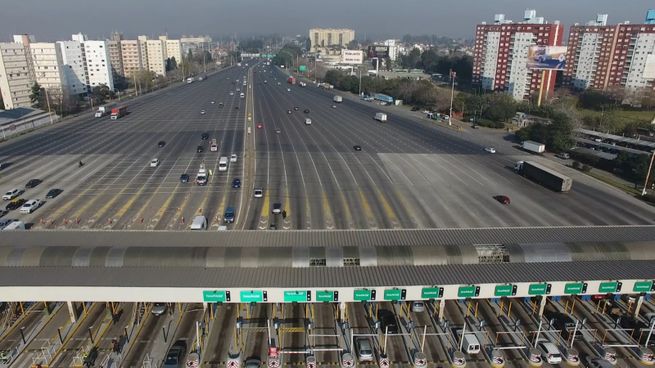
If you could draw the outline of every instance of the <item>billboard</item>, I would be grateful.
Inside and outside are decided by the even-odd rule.
[[[534,46],[530,46],[528,50],[528,69],[554,70],[565,70],[567,46]]]
[[[389,57],[389,46],[375,45],[370,45],[367,50],[367,54],[368,58],[372,58],[376,57],[384,59],[385,58]]]

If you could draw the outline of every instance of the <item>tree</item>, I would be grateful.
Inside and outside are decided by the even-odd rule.
[[[99,86],[94,86],[90,94],[93,101],[94,105],[100,105],[104,104],[107,100],[115,98],[114,92],[110,90],[108,86],[104,84],[100,84]]]
[[[400,59],[400,63],[403,68],[410,69],[416,68],[420,66],[419,64],[421,59],[421,53],[419,49],[415,48],[414,48],[406,55],[402,55]]]
[[[483,117],[496,122],[504,122],[512,118],[516,113],[516,104],[510,95],[503,93],[496,93],[498,94],[485,95],[485,98],[488,98],[489,102],[487,109],[483,113]]]
[[[0,108],[4,109],[4,103],[1,93],[0,96]]]
[[[177,62],[174,56],[170,58],[167,58],[166,63],[166,68],[165,66],[167,72],[177,69]]]
[[[36,82],[32,85],[31,89],[30,100],[32,104],[32,106],[38,108],[42,108],[44,104],[44,98],[45,100],[44,93],[45,95],[43,88]]]

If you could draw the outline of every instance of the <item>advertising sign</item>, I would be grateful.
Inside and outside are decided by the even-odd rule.
[[[529,46],[527,61],[529,69],[546,70],[564,70],[566,63],[566,55],[567,47],[563,46]]]

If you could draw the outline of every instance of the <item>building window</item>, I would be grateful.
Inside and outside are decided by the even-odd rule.
[[[312,267],[322,266],[326,266],[326,259],[324,258],[311,258],[310,261],[309,266]]]

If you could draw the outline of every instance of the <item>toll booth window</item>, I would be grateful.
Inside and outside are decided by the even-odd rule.
[[[359,266],[360,264],[360,260],[359,258],[349,257],[345,257],[343,260],[343,265],[346,266]]]
[[[313,258],[311,259],[310,260],[310,267],[319,266],[326,266],[326,259],[324,258]]]
[[[476,250],[478,254],[478,263],[506,263],[510,262],[510,256],[505,246],[501,244],[486,244],[484,245],[475,245]]]

